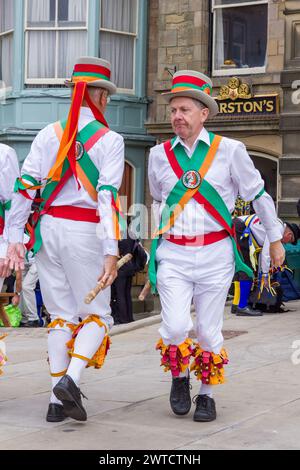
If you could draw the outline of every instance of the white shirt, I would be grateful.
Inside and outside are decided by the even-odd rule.
[[[117,240],[114,240],[114,232],[112,218],[111,195],[110,191],[100,191],[98,195],[98,204],[93,201],[83,186],[79,189],[74,177],[70,177],[53,202],[52,206],[70,205],[85,208],[99,208],[101,233],[105,232],[105,239],[103,240],[104,254],[117,255],[118,249]],[[99,171],[98,187],[105,185],[109,185],[119,189],[122,181],[124,166],[124,140],[122,136],[113,131],[108,131],[94,146],[89,152],[89,156]],[[30,175],[38,181],[45,181],[56,159],[60,144],[52,123],[38,133],[32,144],[30,152],[25,160],[20,175]],[[19,194],[14,194],[12,202],[12,208],[9,215],[8,225],[9,241],[13,243],[22,242],[24,227],[30,214],[31,202]],[[90,108],[82,107],[80,113],[78,128],[80,132],[88,124],[95,119]],[[30,196],[34,197],[34,191],[29,191]]]
[[[263,188],[264,184],[259,172],[255,168],[253,163],[243,143],[229,138],[223,137],[213,162],[207,173],[205,178],[217,191],[224,201],[229,211],[233,212],[236,198],[239,193],[244,200],[253,201]],[[160,215],[167,199],[178,179],[170,165],[165,152],[163,144],[151,148],[149,160],[149,181],[150,191],[154,201],[154,210],[156,221],[158,206]],[[205,211],[195,200],[191,199],[186,205],[184,210],[176,220],[174,225],[168,233],[179,236],[188,236],[199,235],[222,230],[220,224]],[[269,240],[273,242],[281,239],[281,232],[272,198],[265,192],[260,198],[253,202],[253,207],[261,220],[266,230]],[[173,148],[180,142],[184,147],[190,159],[200,139],[210,146],[210,140],[208,132],[203,128],[191,149],[177,136]]]
[[[17,155],[14,149],[4,144],[0,144],[0,202],[3,204],[12,199],[12,196],[15,182],[19,175],[19,165]],[[4,258],[6,254],[7,245],[4,240],[6,234],[4,231],[4,236],[0,234],[0,258]],[[6,222],[8,217],[8,212],[6,211],[5,218]]]
[[[250,226],[250,230],[258,244],[262,249],[259,259],[259,268],[260,272],[267,274],[269,271],[271,262],[270,255],[270,241],[268,237],[265,229],[263,225],[258,216],[254,216],[252,220]],[[281,237],[282,239],[285,229],[286,225],[278,218],[278,221],[281,233]],[[245,222],[249,216],[240,216],[239,219]]]

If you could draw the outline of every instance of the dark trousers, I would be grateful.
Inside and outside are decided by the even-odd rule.
[[[249,248],[249,240],[248,238],[244,238],[240,239],[246,227],[244,222],[236,217],[233,222],[235,226],[236,236],[238,246],[242,254],[244,262],[249,268],[253,270],[253,267],[250,259]],[[251,280],[251,279],[246,273],[242,272],[239,272],[235,274],[234,280],[237,281],[247,280]]]
[[[132,309],[131,287],[132,285],[132,276],[128,276],[124,277],[119,275],[116,279],[112,285],[111,292],[111,301],[112,315],[116,323],[128,323],[134,321]]]

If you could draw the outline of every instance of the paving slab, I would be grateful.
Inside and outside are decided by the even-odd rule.
[[[114,329],[111,351],[102,370],[87,369],[82,378],[81,388],[90,399],[85,403],[89,420],[85,423],[78,423],[70,419],[58,424],[46,423],[45,419],[50,391],[49,368],[47,362],[47,333],[45,329],[13,329],[8,331],[7,346],[9,361],[0,380],[0,449],[57,449],[130,450],[134,449],[157,450],[185,449],[196,450],[233,449],[300,449],[299,427],[300,417],[300,365],[292,363],[293,344],[300,339],[300,302],[296,301],[288,305],[294,311],[256,318],[236,317],[226,307],[224,326],[225,346],[229,352],[230,362],[226,368],[227,384],[215,388],[218,418],[213,423],[196,423],[192,421],[193,410],[185,417],[174,416],[169,407],[170,376],[159,367],[160,357],[154,346],[158,339],[159,316],[133,323],[134,329],[129,326]],[[192,394],[196,395],[199,390],[199,383],[192,377]]]

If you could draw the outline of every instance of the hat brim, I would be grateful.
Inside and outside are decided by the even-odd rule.
[[[290,229],[293,233],[294,237],[294,242],[290,243],[293,245],[297,245],[298,243],[300,232],[299,226],[298,228],[296,224],[293,224],[296,226],[292,226],[294,225],[287,222],[286,223],[286,224]]]
[[[196,90],[181,90],[183,91],[162,93],[162,95],[169,104],[172,99],[179,97],[186,97],[198,100],[208,107],[210,113],[209,117],[211,118],[215,116],[219,113],[219,110],[218,105],[214,98],[211,97],[211,96],[204,92]]]
[[[117,92],[117,88],[115,84],[106,80],[95,80],[97,81],[89,82],[88,81],[88,86],[90,87],[94,87],[106,89],[109,93],[111,95],[115,94]],[[65,85],[70,88],[75,86],[75,83],[70,80],[65,80]]]

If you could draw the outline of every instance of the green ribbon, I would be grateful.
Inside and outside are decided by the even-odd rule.
[[[4,227],[5,215],[5,211],[6,211],[10,210],[11,206],[11,200],[1,203],[0,201],[0,222],[1,234],[2,232],[2,228]]]
[[[42,213],[49,199],[59,183],[59,181],[54,181],[48,180],[43,190],[42,195],[43,200],[39,207],[36,217],[38,218],[34,230],[34,235],[35,241],[32,250],[35,255],[40,249],[42,245],[41,227],[40,226]],[[99,172],[86,151],[84,150],[83,156],[78,161],[79,164],[96,190],[99,178]],[[89,139],[101,128],[105,126],[95,120],[86,125],[77,135],[76,140],[80,142],[84,146]],[[62,179],[70,166],[69,161],[66,159],[63,166],[61,177]],[[35,185],[37,182],[29,175],[25,175],[24,177]],[[65,128],[67,121],[65,120],[60,123],[62,128]],[[27,189],[21,187],[23,183],[19,182],[18,187],[20,189]]]
[[[254,201],[259,199],[265,192],[265,190],[263,187],[262,189],[257,195],[254,199]]]
[[[38,181],[30,175],[26,175],[26,174],[21,177],[22,178],[17,178],[14,187],[14,192],[16,193],[20,191],[20,190],[24,190],[25,191],[30,190],[30,188],[26,188],[23,182],[21,181],[24,179],[32,183],[32,186],[39,186],[40,184],[40,182]]]
[[[127,226],[125,218],[122,215],[120,211],[120,207],[117,206],[118,194],[118,190],[114,187],[110,185],[103,185],[98,188],[98,192],[106,190],[111,192],[113,197],[116,211],[117,219],[122,233],[126,233],[127,229]]]

